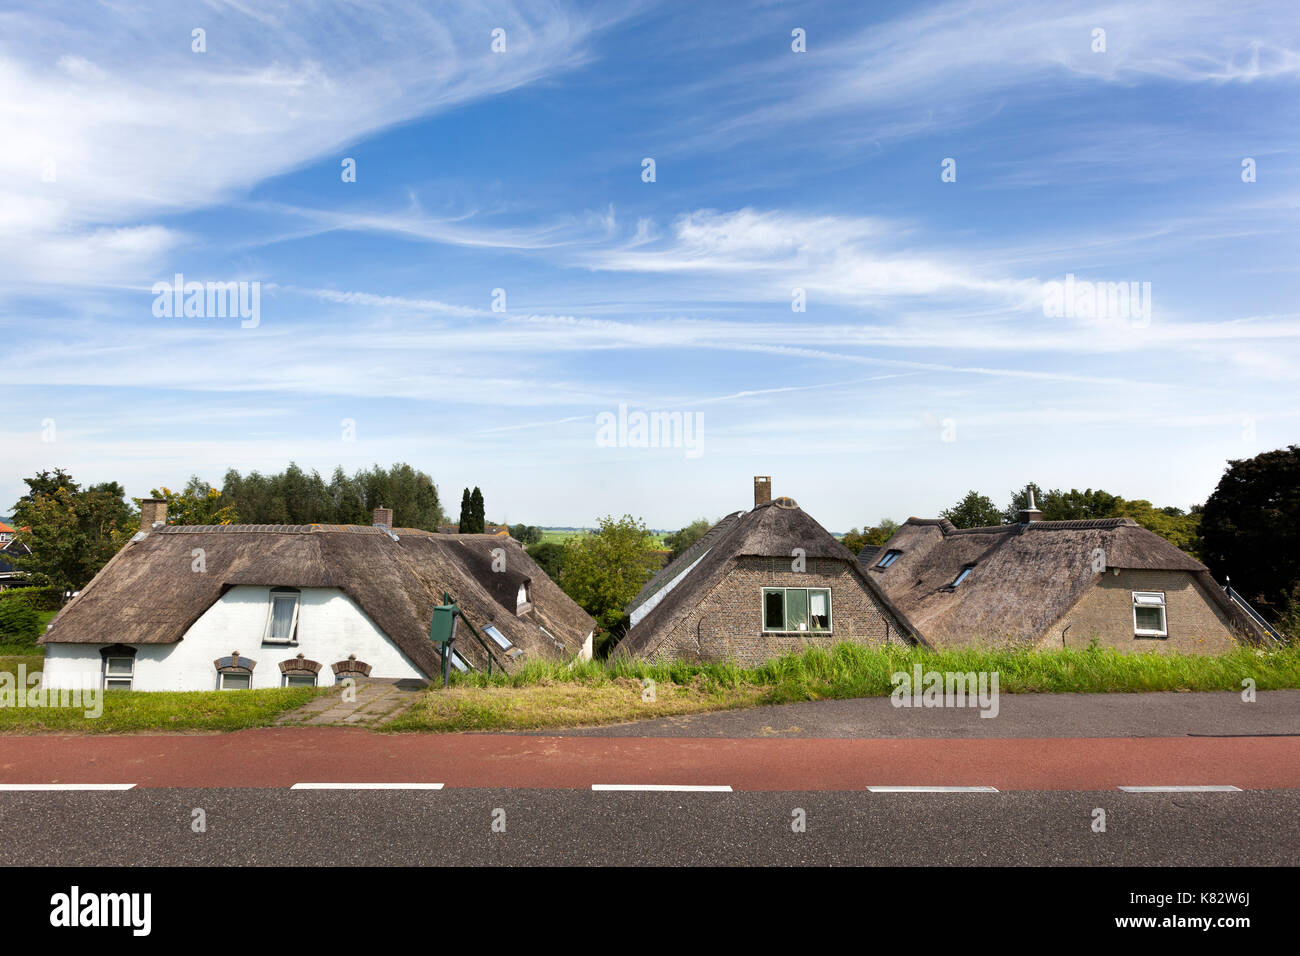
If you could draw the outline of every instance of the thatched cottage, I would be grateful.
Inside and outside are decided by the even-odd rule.
[[[332,684],[349,677],[424,679],[438,676],[441,657],[429,638],[432,610],[449,593],[492,647],[495,662],[510,670],[527,659],[590,657],[594,621],[552,582],[512,538],[489,535],[441,535],[415,529],[392,528],[392,510],[376,508],[374,526],[300,525],[166,526],[164,501],[144,501],[140,531],[56,617],[44,636],[46,687],[79,687],[98,674],[103,686],[147,690],[208,690]],[[458,669],[487,668],[488,652],[462,630],[452,662]]]
[[[909,518],[882,548],[864,548],[859,557],[860,569],[885,592],[934,647],[974,644],[1017,647],[1080,648],[1095,643],[1124,650],[1216,654],[1236,648],[1239,640],[1258,641],[1259,630],[1214,581],[1206,567],[1163,538],[1125,518],[1044,522],[1031,497],[1029,508],[1020,512],[1019,523],[959,530],[946,520]]]
[[[860,569],[853,554],[787,496],[772,499],[770,477],[755,477],[753,509],[727,515],[690,548],[656,574],[626,608],[632,624],[616,652],[637,658],[709,660],[729,659],[755,664],[788,651],[843,642],[871,645],[915,643],[916,630],[875,581]]]

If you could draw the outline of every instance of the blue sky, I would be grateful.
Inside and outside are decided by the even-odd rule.
[[[481,485],[493,520],[580,525],[627,511],[665,529],[748,506],[751,475],[765,474],[830,529],[936,513],[975,487],[1002,504],[1016,486],[1088,486],[1184,507],[1206,498],[1227,461],[1297,441],[1300,429],[1296,131],[1300,128],[1300,22],[1292,3],[935,4],[759,4],[377,3],[25,4],[0,11],[0,361],[4,364],[0,510],[22,493],[22,476],[59,465],[83,481],[120,480],[135,497],[198,474],[219,485],[224,469],[349,468],[404,460],[431,473],[452,511],[464,485]],[[188,281],[261,283],[257,327],[226,317],[155,317],[152,287],[180,272]],[[696,416],[700,451],[598,444],[596,418],[620,407]],[[1150,283],[1150,316],[1047,315],[1045,290],[1069,276],[1088,283]],[[342,181],[343,159],[356,160],[356,182]],[[806,31],[806,53],[792,50],[794,29]]]

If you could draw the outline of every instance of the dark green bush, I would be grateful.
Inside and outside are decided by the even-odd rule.
[[[0,602],[0,643],[35,644],[41,633],[39,612],[27,601],[19,599],[10,599]]]

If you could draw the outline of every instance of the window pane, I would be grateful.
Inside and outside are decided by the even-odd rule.
[[[784,606],[784,592],[779,590],[766,590],[764,594],[764,629],[783,630],[785,621]]]
[[[272,641],[289,641],[292,636],[291,632],[294,612],[297,602],[296,596],[275,596],[273,600],[272,618],[270,632],[268,639]]]
[[[291,675],[286,675],[286,682],[285,686],[291,687],[298,686],[316,686],[316,679],[315,675]]]
[[[468,666],[458,653],[453,651],[451,657],[451,663],[459,672],[467,672]]]
[[[484,628],[484,632],[502,649],[509,649],[512,645],[510,641],[494,626],[489,625]]]
[[[108,679],[106,682],[106,689],[119,689],[130,690],[132,681],[129,679]]]
[[[109,657],[107,663],[107,667],[106,671],[107,675],[117,677],[125,677],[129,678],[132,674],[133,658]]]
[[[830,630],[830,591],[823,589],[808,591],[810,625],[813,630]]]
[[[787,608],[786,629],[792,631],[808,629],[808,592],[803,589],[786,589],[786,602]]]
[[[1137,628],[1141,630],[1164,631],[1163,620],[1164,616],[1162,608],[1156,607],[1140,606],[1135,608]]]
[[[250,687],[251,675],[241,674],[224,673],[222,676],[222,689],[234,690],[237,689],[247,689]]]

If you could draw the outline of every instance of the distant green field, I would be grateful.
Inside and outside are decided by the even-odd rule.
[[[542,543],[555,543],[562,544],[569,539],[589,533],[591,529],[562,529],[542,528]],[[663,540],[666,534],[657,532],[652,535],[656,545],[663,547]]]

